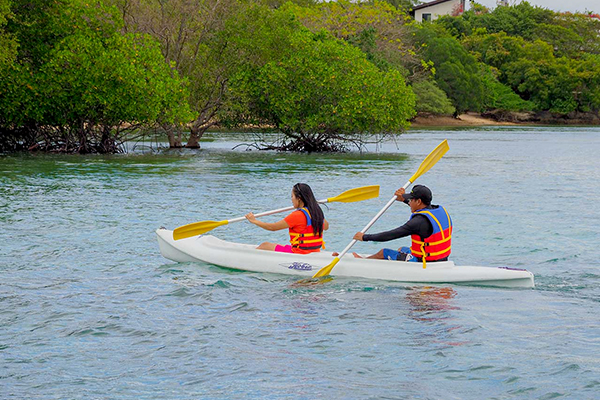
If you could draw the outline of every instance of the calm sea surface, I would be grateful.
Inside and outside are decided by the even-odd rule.
[[[0,399],[15,399],[599,399],[600,392],[600,212],[596,204],[600,194],[600,129],[592,128],[501,127],[451,130],[415,130],[362,154],[326,155],[294,155],[230,149],[253,138],[245,135],[208,135],[201,151],[171,151],[113,156],[4,155],[0,160]],[[417,182],[432,188],[435,202],[447,207],[455,223],[452,259],[459,265],[509,266],[528,269],[536,275],[536,288],[524,290],[462,286],[428,286],[339,278],[318,286],[297,287],[295,277],[233,271],[202,263],[174,264],[160,256],[154,232],[160,226],[171,228],[202,220],[222,220],[290,205],[290,189],[295,182],[308,182],[318,198],[331,197],[353,187],[378,184],[382,186],[382,197],[359,203],[334,203],[324,210],[331,226],[326,238],[328,250],[341,250],[408,179],[431,150],[446,137],[451,150]],[[240,242],[285,241],[285,232],[267,232],[245,222],[214,229],[216,237]],[[397,202],[370,231],[392,229],[408,220],[409,208]],[[377,251],[383,244],[359,243],[353,249],[365,253]],[[406,239],[388,244],[392,247],[409,244]]]

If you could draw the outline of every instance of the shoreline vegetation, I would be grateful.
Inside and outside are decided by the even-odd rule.
[[[525,2],[490,9],[472,0],[468,11],[460,7],[434,21],[416,22],[410,12],[421,0],[269,0],[143,1],[97,0],[90,5],[86,0],[33,0],[26,2],[0,0],[0,152],[35,151],[88,154],[124,152],[123,142],[156,132],[165,133],[171,148],[197,148],[204,133],[215,128],[232,130],[266,126],[282,135],[276,143],[256,142],[251,145],[257,149],[299,152],[336,152],[364,146],[366,136],[375,135],[382,139],[403,133],[412,126],[543,125],[600,125],[600,15],[590,12],[579,13],[557,12]]]

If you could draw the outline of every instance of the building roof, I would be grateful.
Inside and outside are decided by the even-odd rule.
[[[454,1],[452,0],[437,0],[433,1],[416,6],[412,8],[412,11],[414,11],[432,6],[450,1]]]

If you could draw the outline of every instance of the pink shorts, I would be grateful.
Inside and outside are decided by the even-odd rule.
[[[274,251],[278,252],[289,253],[293,253],[291,245],[286,245],[284,246],[280,245],[276,245],[275,249]]]

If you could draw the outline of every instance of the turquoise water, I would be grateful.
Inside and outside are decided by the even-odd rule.
[[[600,131],[596,128],[499,128],[413,131],[362,154],[328,155],[293,155],[229,149],[252,138],[234,134],[209,137],[201,151],[164,151],[157,154],[99,157],[35,155],[0,156],[0,398],[5,399],[443,399],[598,399],[600,391],[600,268],[597,254],[600,241],[600,214],[594,205],[600,194]],[[410,176],[433,148],[447,137],[451,149],[439,163],[417,181],[432,188],[435,202],[448,207],[455,224],[452,259],[459,265],[509,266],[528,269],[536,275],[536,289],[526,290],[456,286],[425,286],[338,278],[319,286],[297,287],[295,277],[230,271],[206,264],[174,264],[160,256],[153,231],[160,226],[171,228],[200,220],[218,220],[288,206],[291,187],[296,182],[310,183],[318,198],[331,197],[351,188],[379,183],[382,197],[360,203],[330,205],[324,211],[332,226],[326,238],[328,250],[341,250]],[[285,232],[269,233],[245,222],[213,230],[219,238],[241,242],[285,241]],[[394,228],[409,218],[408,208],[398,202],[372,227],[372,232]],[[382,244],[358,243],[354,249],[365,253],[378,250]],[[407,245],[401,239],[390,246]]]

